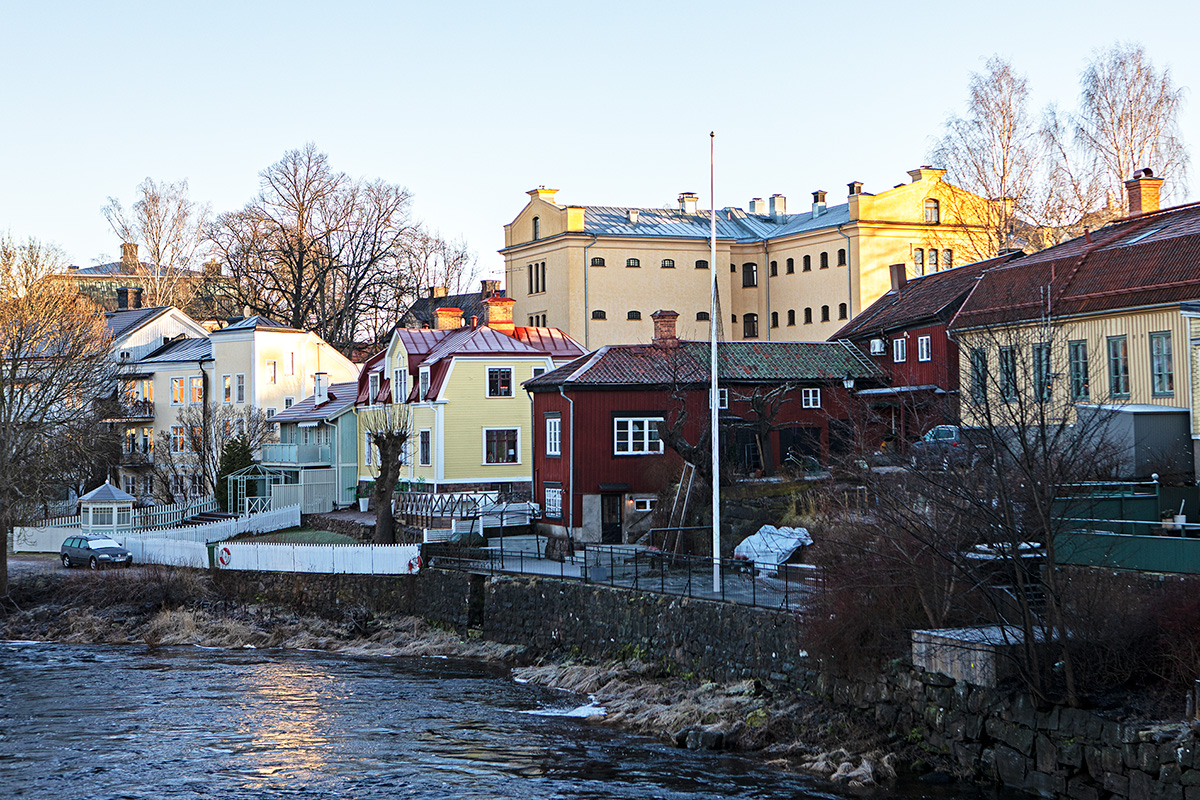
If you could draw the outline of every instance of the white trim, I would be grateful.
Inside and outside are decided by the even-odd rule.
[[[923,335],[918,337],[918,362],[927,362],[931,361],[931,335]]]
[[[898,337],[892,341],[892,353],[893,363],[905,363],[907,360],[907,338],[903,337]]]
[[[421,467],[428,467],[432,466],[433,454],[432,429],[428,428],[423,428],[418,430],[418,452],[417,465]],[[425,451],[422,439],[422,435],[428,435],[430,440],[428,451],[429,457],[427,461],[422,457]]]
[[[814,387],[804,387],[802,390],[802,408],[807,409],[821,408],[821,392],[820,388]]]
[[[621,457],[655,455],[665,453],[664,444],[657,434],[657,425],[653,428],[658,446],[657,450],[646,449],[642,450],[633,450],[633,429],[631,424],[629,434],[629,450],[622,452],[617,449],[617,431],[619,423],[638,421],[645,423],[657,423],[664,420],[664,416],[618,416],[613,418],[612,440],[612,453],[614,457]],[[649,436],[650,428],[648,424],[645,430],[645,443],[649,445]]]
[[[188,385],[185,376],[171,376],[169,379],[170,393],[170,405],[180,407],[185,405],[188,398]],[[175,382],[180,381],[182,399],[177,401],[175,397]]]
[[[522,433],[520,425],[514,426],[509,426],[483,427],[481,430],[481,442],[482,446],[481,455],[481,466],[490,467],[513,465],[519,465],[523,463],[521,459],[522,451]],[[517,460],[513,461],[487,462],[487,434],[491,431],[516,431],[516,447],[515,449]]]
[[[222,404],[228,404],[232,403],[234,395],[233,379],[232,374],[224,374],[221,376],[222,382]]]
[[[544,418],[545,426],[545,456],[561,457],[561,439],[562,421],[561,416],[548,416]],[[550,431],[553,426],[553,435]],[[553,449],[550,448],[553,441]]]
[[[435,483],[439,484],[445,482],[445,466],[446,462],[445,447],[446,438],[445,433],[445,404],[438,404],[433,406],[435,421],[435,442],[436,452],[434,469]]]
[[[515,366],[508,364],[496,364],[492,363],[485,366],[485,380],[484,382],[485,398],[490,399],[512,399],[516,397],[517,387]],[[509,371],[509,384],[510,394],[506,395],[494,395],[490,394],[490,371],[494,369],[504,369]]]

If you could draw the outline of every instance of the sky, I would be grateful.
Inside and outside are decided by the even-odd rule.
[[[403,185],[413,193],[413,216],[447,238],[463,238],[477,255],[479,277],[503,277],[503,226],[519,214],[534,186],[558,188],[560,203],[654,207],[674,204],[680,191],[696,191],[708,207],[709,131],[716,131],[716,205],[746,207],[750,198],[783,193],[792,212],[808,207],[817,188],[841,203],[848,181],[861,180],[869,193],[908,181],[906,171],[924,163],[948,116],[964,112],[969,75],[998,53],[1029,78],[1034,111],[1053,101],[1067,111],[1076,108],[1079,76],[1091,55],[1120,41],[1137,42],[1188,91],[1182,118],[1184,137],[1200,165],[1200,48],[1195,47],[1200,5],[1193,2],[861,2],[849,3],[773,2],[437,3],[379,2],[35,3],[0,0],[0,232],[57,243],[78,266],[117,260],[121,244],[100,212],[110,195],[129,205],[141,180],[189,181],[191,197],[220,212],[241,208],[258,192],[259,172],[309,141],[328,154],[333,169]]]

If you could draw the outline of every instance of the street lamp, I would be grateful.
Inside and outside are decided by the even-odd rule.
[[[851,374],[847,373],[845,378],[843,380],[843,385],[848,391],[853,390],[855,382],[854,378]]]

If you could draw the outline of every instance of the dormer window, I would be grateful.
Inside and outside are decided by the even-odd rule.
[[[419,391],[418,400],[422,401],[427,400],[430,388],[430,373],[428,369],[422,369],[419,374]]]
[[[940,205],[938,200],[933,198],[927,198],[924,203],[924,220],[926,224],[940,224]]]
[[[535,216],[532,220],[532,239],[536,241],[536,240],[540,239],[540,218]]]
[[[368,402],[374,404],[377,400],[380,389],[380,373],[373,373],[369,375],[369,387]]]

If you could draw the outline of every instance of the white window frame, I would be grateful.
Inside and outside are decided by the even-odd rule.
[[[907,339],[903,335],[893,340],[892,344],[893,354],[893,363],[905,363],[907,359]]]
[[[663,454],[664,450],[663,443],[657,432],[657,424],[663,420],[663,416],[643,417],[624,416],[613,418],[613,455],[619,457]],[[624,451],[619,450],[619,439],[623,425],[626,429],[627,444],[628,449]],[[635,428],[634,423],[643,423],[641,442],[635,441]],[[657,443],[657,450],[651,447],[651,438]]]
[[[432,466],[432,433],[431,429],[420,429],[418,438],[419,444],[419,465],[425,467]]]
[[[806,387],[801,389],[802,408],[809,409],[816,409],[821,408],[821,390],[817,387]]]
[[[718,387],[718,410],[725,410],[729,408],[729,401],[728,388]],[[708,406],[711,410],[711,393],[708,393]]]
[[[235,374],[235,402],[239,404],[245,404],[245,394],[246,382],[244,373]]]
[[[289,409],[293,406],[295,402],[295,397],[284,397],[284,408],[285,410]]]
[[[502,426],[495,427],[486,427],[482,429],[481,441],[482,445],[482,465],[487,466],[500,466],[519,465],[522,463],[521,456],[522,452],[521,431],[520,427]],[[516,434],[516,461],[503,461],[491,462],[487,460],[487,439],[488,433],[494,431],[514,431]]]
[[[408,393],[407,376],[407,369],[403,368],[398,368],[393,371],[392,401],[396,403],[401,403],[406,401]]]
[[[222,375],[223,397],[222,403],[227,404],[232,402],[233,393],[232,380],[232,376],[228,374]]]
[[[171,434],[171,452],[176,453],[187,452],[187,447],[186,430],[185,426],[179,425],[173,425],[170,430]]]
[[[490,399],[509,399],[515,397],[515,372],[513,366],[504,366],[490,365],[486,367],[485,378],[485,390],[486,396]],[[508,375],[509,394],[492,394],[491,389],[491,373],[495,370],[500,370],[507,371]]]
[[[378,372],[371,372],[368,377],[369,390],[368,391],[368,404],[373,405],[377,403],[381,384],[381,374]]]
[[[431,377],[429,368],[421,368],[419,372],[419,392],[418,401],[425,401],[429,399],[428,396],[431,386]]]
[[[184,377],[173,377],[170,379],[171,391],[171,406],[184,406],[187,399],[187,384]]]
[[[561,456],[561,416],[555,416],[553,417],[546,417],[545,421],[546,439],[546,456]]]
[[[544,485],[545,505],[545,517],[555,519],[562,519],[563,490],[561,485],[557,486]]]
[[[918,336],[918,362],[924,362],[931,361],[931,335]]]
[[[190,376],[188,380],[188,405],[203,405],[204,401],[203,380],[203,376]],[[200,398],[199,400],[195,400],[195,391],[198,387]]]
[[[645,498],[634,498],[633,503],[635,511],[647,512],[653,510],[657,504],[657,498],[651,497],[647,497]]]

